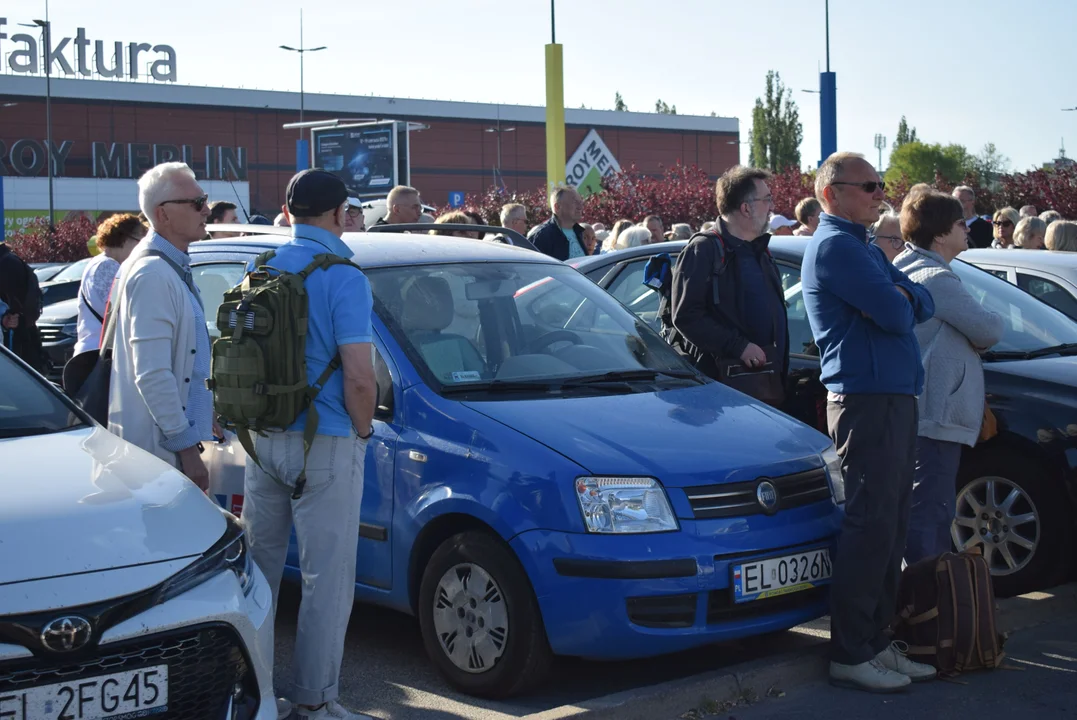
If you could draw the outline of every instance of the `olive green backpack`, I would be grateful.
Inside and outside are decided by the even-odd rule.
[[[285,431],[305,409],[307,414],[303,432],[304,462],[292,495],[293,500],[301,497],[306,481],[305,473],[307,458],[318,428],[319,418],[314,400],[331,375],[342,366],[338,353],[312,387],[308,384],[305,352],[308,327],[308,296],[303,283],[313,272],[337,265],[359,266],[334,254],[319,254],[301,271],[293,273],[266,266],[276,253],[269,251],[258,256],[251,271],[247,273],[240,284],[226,292],[217,313],[216,324],[221,336],[212,345],[211,378],[206,384],[214,393],[214,409],[230,429],[234,430],[242,446],[257,465],[280,485],[292,489],[260,464],[251,435]]]

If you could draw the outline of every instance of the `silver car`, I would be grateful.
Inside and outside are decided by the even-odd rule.
[[[1012,249],[972,249],[960,254],[961,259],[988,271],[1028,292],[1044,302],[1054,307],[1073,319],[1077,321],[1077,253],[1060,251]]]

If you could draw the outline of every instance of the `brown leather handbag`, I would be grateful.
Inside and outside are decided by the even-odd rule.
[[[998,421],[985,399],[983,420],[977,443],[983,443],[998,435]]]

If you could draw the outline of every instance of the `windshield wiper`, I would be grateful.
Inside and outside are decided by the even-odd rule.
[[[548,391],[558,386],[558,384],[545,380],[495,380],[442,387],[442,394],[461,394],[471,392],[502,392],[506,393],[540,391]]]
[[[983,360],[988,362],[1000,360],[1025,360],[1038,358],[1056,354],[1063,355],[1077,354],[1077,343],[1064,343],[1034,350],[1026,351],[988,351],[982,355]]]
[[[70,428],[23,427],[15,427],[13,428],[0,428],[0,437],[5,439],[10,438],[24,437],[56,433]]]
[[[654,381],[664,377],[679,379],[693,380],[700,384],[704,382],[695,372],[686,370],[662,370],[638,369],[636,370],[610,371],[602,374],[566,379],[562,384],[568,387],[605,384],[610,383],[622,384],[639,381]]]

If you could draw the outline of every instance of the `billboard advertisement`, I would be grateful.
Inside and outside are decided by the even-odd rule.
[[[407,123],[384,122],[326,128],[312,128],[312,166],[322,168],[340,177],[354,198],[384,197],[393,186],[407,182]]]

